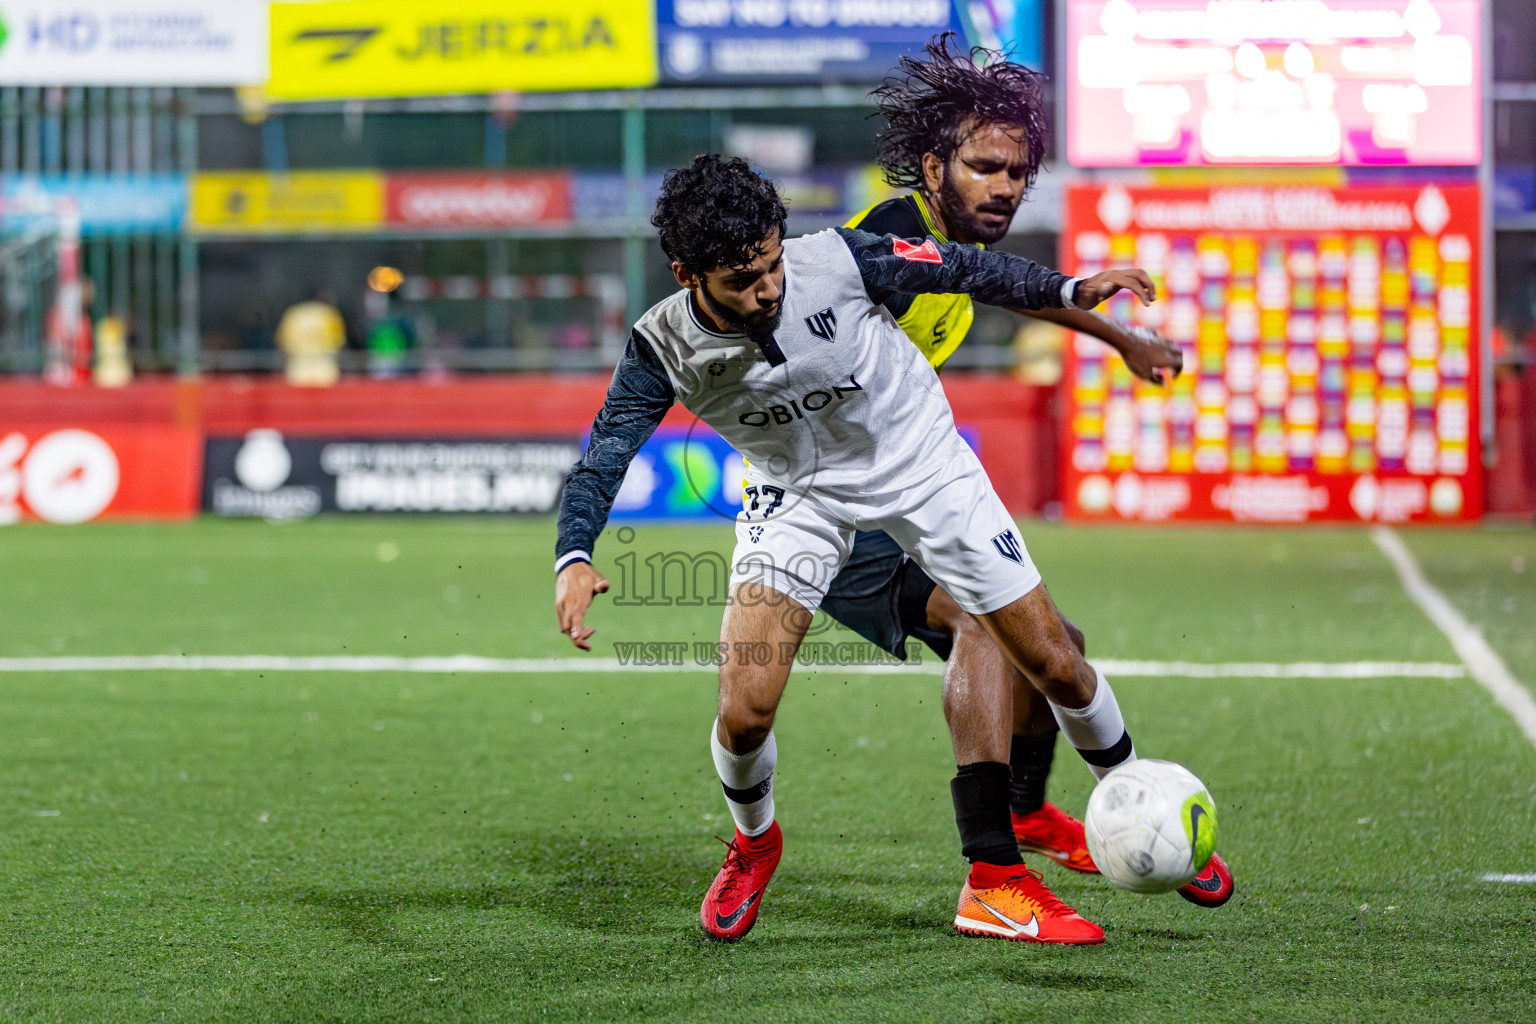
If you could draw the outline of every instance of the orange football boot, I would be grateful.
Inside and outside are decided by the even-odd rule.
[[[738,830],[729,844],[725,860],[701,904],[701,925],[709,938],[730,942],[744,937],[755,924],[763,892],[778,864],[782,853],[782,833],[776,821],[758,837],[747,837]]]
[[[1104,941],[1104,930],[1080,916],[1055,896],[1043,883],[1040,874],[1020,865],[1005,866],[975,863],[961,892],[954,927],[966,935],[1004,938],[1017,941],[1079,945],[1098,944]]]
[[[1026,815],[1011,814],[1012,826],[1021,850],[1026,853],[1035,853],[1048,857],[1062,866],[1078,872],[1095,874],[1099,873],[1087,848],[1083,823],[1049,802],[1045,802],[1041,808]]]

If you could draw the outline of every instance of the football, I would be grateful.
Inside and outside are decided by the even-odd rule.
[[[1123,889],[1148,894],[1167,892],[1189,883],[1206,866],[1216,848],[1217,818],[1215,806],[1203,783],[1185,767],[1167,760],[1139,759],[1116,769],[1099,782],[1090,797],[1085,818],[1086,846],[1104,877]]]

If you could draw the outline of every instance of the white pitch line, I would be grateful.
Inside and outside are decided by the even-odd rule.
[[[1300,679],[1348,679],[1416,677],[1449,679],[1465,677],[1464,666],[1447,663],[1397,662],[1372,662],[1218,663],[1168,662],[1091,658],[1091,662],[1107,675],[1122,676],[1161,676],[1185,678],[1277,678]]]
[[[1536,884],[1536,873],[1489,873],[1481,876],[1481,881],[1503,883],[1528,884]]]
[[[365,656],[194,655],[151,655],[147,656],[68,656],[0,658],[0,673],[176,671],[234,671],[459,674],[535,674],[650,672],[716,674],[714,665],[681,664],[645,665],[627,664],[615,658],[504,659],[467,655],[436,657]],[[1294,679],[1461,678],[1467,673],[1463,666],[1445,663],[1391,662],[1206,663],[1110,659],[1093,660],[1108,676],[1127,677]],[[914,664],[877,664],[797,665],[797,671],[828,672],[862,675],[937,675],[943,670],[939,662],[927,661]]]
[[[1372,528],[1371,539],[1392,564],[1406,593],[1447,638],[1476,681],[1485,688],[1512,717],[1532,744],[1536,746],[1536,699],[1515,677],[1483,636],[1424,575],[1416,559],[1397,533],[1384,525]]]

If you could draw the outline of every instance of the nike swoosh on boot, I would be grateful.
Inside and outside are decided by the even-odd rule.
[[[978,903],[996,918],[1017,932],[1021,932],[1033,938],[1039,936],[1039,922],[1033,914],[1028,922],[1024,924],[1019,924],[980,899],[976,897],[976,902]]]
[[[722,931],[731,929],[740,919],[748,911],[756,904],[763,890],[759,889],[755,892],[734,911],[729,915],[722,916],[717,910],[715,916],[716,924]]]

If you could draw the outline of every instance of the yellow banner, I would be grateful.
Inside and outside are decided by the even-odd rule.
[[[320,232],[375,230],[383,222],[385,209],[385,185],[382,173],[366,171],[323,171],[276,174],[257,172],[212,172],[193,175],[191,187],[191,221],[193,230],[201,233]]]
[[[648,86],[657,80],[653,0],[366,0],[324,0],[320,2],[276,2],[271,5],[271,97],[291,100],[516,91],[547,91]]]

